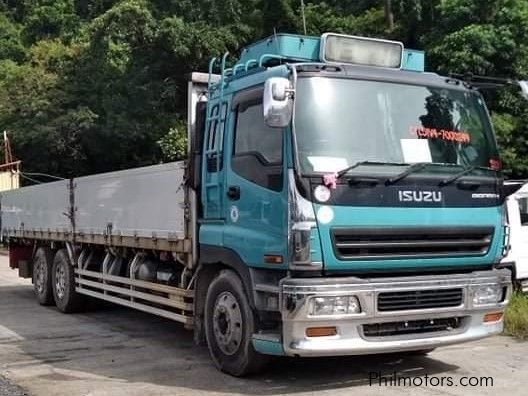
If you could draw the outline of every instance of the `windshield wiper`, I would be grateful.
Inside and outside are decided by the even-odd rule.
[[[432,164],[428,162],[419,162],[411,165],[404,171],[397,175],[393,177],[386,180],[385,184],[387,185],[391,185],[405,178],[411,174],[421,170],[427,166]]]
[[[440,182],[440,186],[446,186],[454,182],[460,178],[472,172],[477,169],[490,170],[497,172],[497,171],[490,168],[485,167],[481,166],[469,166],[465,168],[460,172],[447,179]]]
[[[337,185],[337,181],[346,174],[350,171],[360,166],[365,165],[403,165],[400,163],[381,162],[375,161],[359,161],[354,164],[343,169],[337,172],[332,174],[328,174],[323,176],[323,182],[325,186],[335,189]]]
[[[360,166],[365,165],[402,165],[402,163],[381,162],[379,161],[359,161],[354,164],[343,169],[335,173],[336,177],[335,178],[336,180],[342,177],[350,171]]]

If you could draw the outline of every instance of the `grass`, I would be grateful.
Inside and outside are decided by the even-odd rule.
[[[513,336],[522,339],[528,339],[528,296],[518,292],[517,292],[512,295],[505,313],[505,334]]]

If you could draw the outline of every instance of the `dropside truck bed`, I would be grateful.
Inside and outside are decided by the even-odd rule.
[[[38,248],[64,247],[75,265],[76,291],[82,294],[116,303],[183,322],[188,326],[192,325],[192,304],[193,292],[185,287],[186,265],[190,261],[191,243],[188,224],[186,189],[184,185],[184,162],[175,162],[95,175],[31,186],[1,193],[1,223],[2,241],[10,243],[11,265],[20,268],[21,275],[31,277],[32,267],[28,264]],[[155,255],[164,254],[165,260],[182,279],[176,284],[139,279],[140,266],[148,259],[148,250]],[[117,257],[130,256],[129,263],[116,263]],[[115,255],[109,253],[118,250],[122,253]]]

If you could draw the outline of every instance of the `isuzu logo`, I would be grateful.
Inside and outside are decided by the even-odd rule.
[[[404,190],[398,192],[399,200],[401,202],[422,202],[437,203],[442,202],[443,198],[442,192],[436,191],[420,191]]]

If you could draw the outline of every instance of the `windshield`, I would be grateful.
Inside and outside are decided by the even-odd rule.
[[[296,93],[296,112],[295,119],[297,144],[301,173],[330,172],[341,170],[359,161],[371,161],[397,163],[410,163],[423,162],[457,164],[465,167],[470,166],[494,167],[498,160],[497,150],[485,105],[479,94],[463,90],[370,81],[317,77],[299,78]]]

